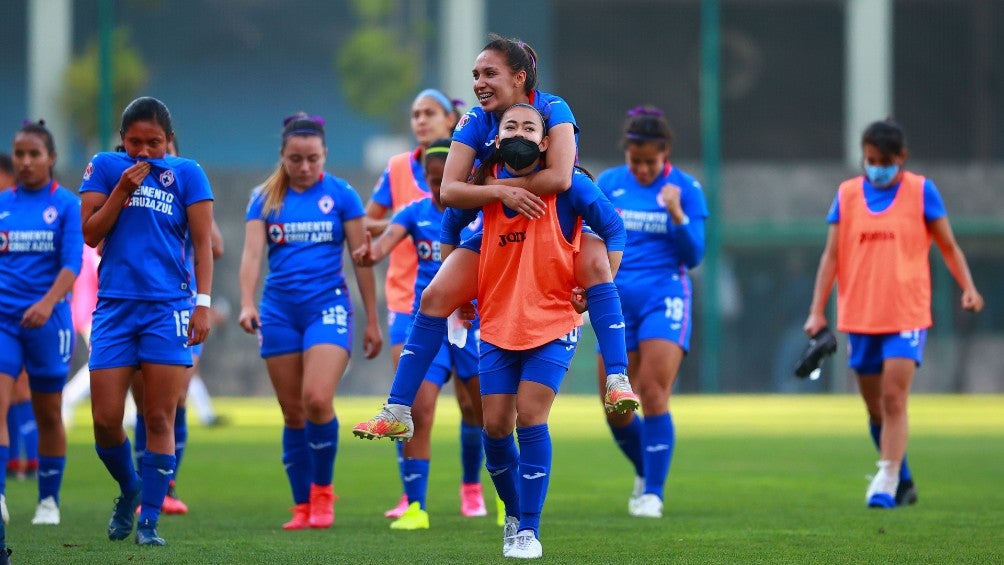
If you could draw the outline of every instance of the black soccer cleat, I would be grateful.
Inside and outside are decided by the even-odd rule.
[[[916,487],[912,480],[907,481],[899,481],[895,495],[895,499],[897,507],[916,504],[918,500],[918,495]]]
[[[797,362],[794,369],[795,376],[803,379],[809,377],[815,370],[819,368],[824,358],[834,353],[837,348],[836,336],[825,326],[811,338],[808,345]]]

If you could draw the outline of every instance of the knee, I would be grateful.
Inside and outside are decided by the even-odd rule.
[[[157,437],[163,437],[173,432],[173,426],[165,415],[156,415],[148,413],[144,417],[146,428],[148,438]]]
[[[321,394],[306,392],[303,399],[304,412],[306,413],[306,418],[312,421],[319,421],[326,420],[326,418],[333,410],[332,399]]]
[[[584,252],[577,255],[575,263],[575,271],[576,279],[579,285],[587,289],[598,284],[608,282],[612,282],[613,279],[608,258],[605,251],[605,247],[592,245],[590,246],[583,246],[583,250],[596,250],[592,252]]]
[[[884,415],[891,416],[899,416],[906,412],[906,398],[902,395],[894,393],[884,393],[882,397],[882,411]]]
[[[445,317],[451,314],[454,308],[451,308],[452,302],[451,298],[437,285],[433,281],[423,292],[420,301],[420,312],[427,315],[441,317]]]
[[[55,410],[47,410],[42,413],[35,415],[36,422],[40,432],[44,433],[52,430],[59,429],[63,426],[61,410],[57,409]]]

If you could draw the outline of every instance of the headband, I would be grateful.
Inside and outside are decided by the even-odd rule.
[[[447,154],[449,151],[449,147],[439,146],[435,146],[437,147],[432,147],[426,148],[425,153],[426,155],[435,154]]]
[[[433,99],[442,106],[447,113],[452,113],[455,108],[454,102],[450,99],[442,92],[436,89],[428,88],[421,91],[415,98],[416,101],[424,97],[428,97]]]

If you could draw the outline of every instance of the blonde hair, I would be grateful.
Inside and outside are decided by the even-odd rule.
[[[290,178],[281,159],[274,172],[263,182],[261,189],[261,193],[264,198],[262,213],[265,217],[273,213],[278,214],[281,210],[288,188]]]

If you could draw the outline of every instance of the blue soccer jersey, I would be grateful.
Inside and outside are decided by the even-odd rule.
[[[453,140],[469,146],[475,150],[477,162],[485,161],[494,151],[495,138],[498,134],[499,124],[499,117],[493,113],[488,113],[479,107],[474,107],[460,119],[454,131]],[[549,129],[563,123],[571,123],[574,128],[577,142],[579,129],[569,106],[563,99],[555,95],[535,90],[530,94],[530,104],[540,111],[546,122],[546,128]]]
[[[709,214],[700,182],[668,163],[663,173],[650,185],[641,187],[626,165],[604,171],[596,182],[620,214],[627,232],[627,242],[619,272],[615,281],[619,288],[632,288],[636,275],[660,272],[667,274],[696,266],[703,254],[704,221]],[[690,220],[689,225],[675,226],[660,195],[662,187],[669,183],[680,188],[682,209]]]
[[[264,195],[257,190],[251,197],[246,216],[246,221],[261,220],[266,223],[269,271],[265,281],[265,290],[299,294],[304,297],[317,295],[345,287],[342,261],[343,245],[345,238],[343,223],[364,216],[363,205],[357,192],[344,180],[325,173],[319,181],[303,192],[288,189],[280,211],[263,215]]]
[[[201,167],[193,160],[168,155],[163,158],[148,160],[152,165],[149,173],[127,202],[114,225],[105,237],[99,269],[98,297],[146,300],[168,300],[191,297],[194,281],[187,267],[186,241],[189,236],[187,208],[195,203],[214,199],[209,182]],[[123,152],[96,154],[86,167],[80,193],[92,191],[109,195],[117,184],[123,172],[139,160]],[[101,276],[112,272],[115,276]]]
[[[75,194],[54,182],[38,190],[27,190],[22,186],[0,193],[0,278],[3,282],[3,290],[0,294],[0,314],[20,318],[26,309],[44,296],[64,267],[78,275],[81,267],[83,239],[81,228],[80,200]]]

